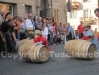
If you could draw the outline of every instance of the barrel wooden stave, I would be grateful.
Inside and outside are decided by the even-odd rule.
[[[18,41],[16,45],[16,49],[18,50],[21,45],[29,43],[31,44],[34,43],[33,40],[25,39],[24,40]]]

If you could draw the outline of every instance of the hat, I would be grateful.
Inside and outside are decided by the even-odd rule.
[[[41,31],[40,30],[36,30],[35,33],[36,34],[37,34],[41,35]]]
[[[28,28],[28,30],[33,30],[33,28]]]
[[[85,22],[84,24],[84,28],[85,27],[92,25],[88,22]]]

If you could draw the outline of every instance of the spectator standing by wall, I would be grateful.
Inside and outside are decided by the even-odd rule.
[[[66,24],[64,24],[62,28],[61,37],[63,45],[65,43],[66,33]]]
[[[94,36],[97,37],[98,37],[99,34],[96,27],[94,31]]]
[[[53,24],[52,22],[48,28],[50,37],[49,35],[49,37],[50,39],[49,38],[50,44],[51,45],[53,45],[53,35],[54,27],[53,29]]]
[[[26,26],[25,25],[25,21],[24,17],[21,17],[20,20],[20,40],[26,39],[25,38],[25,32]]]
[[[67,41],[72,40],[73,31],[72,26],[71,27],[69,22],[67,28],[66,26],[67,34]]]
[[[39,17],[38,24],[38,30],[42,30],[42,19],[43,18]]]
[[[84,36],[83,35],[84,30],[83,23],[81,20],[79,27],[78,25],[77,30],[79,35],[79,39],[80,39]]]
[[[17,35],[18,40],[20,40],[20,21],[18,15],[16,19],[18,21],[16,23],[18,24]]]
[[[54,31],[54,40],[55,46],[57,43],[57,36],[58,24],[56,19],[54,18],[53,17],[53,21]]]
[[[13,27],[14,21],[13,20],[9,20],[7,21],[6,21],[1,24],[1,29],[3,33],[4,31],[5,35],[5,36],[7,47],[9,50],[9,52],[13,52],[11,51],[16,52],[16,48],[15,50],[14,46],[12,42],[12,40],[11,33],[13,37],[15,42],[19,41],[17,40],[14,32],[14,25]]]
[[[32,14],[28,14],[28,17],[25,22],[26,28],[26,30],[31,27],[32,28],[34,29],[34,26],[32,18]]]

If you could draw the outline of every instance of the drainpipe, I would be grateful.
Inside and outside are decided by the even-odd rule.
[[[37,14],[36,14],[38,17],[38,0],[36,0],[36,10]]]
[[[53,7],[52,0],[51,1],[51,6],[52,12],[51,10],[52,16],[53,18]]]

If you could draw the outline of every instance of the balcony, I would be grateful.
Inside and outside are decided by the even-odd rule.
[[[98,19],[91,16],[89,17],[80,17],[80,21],[84,22],[88,22],[92,24],[96,24],[98,20],[96,20]]]
[[[79,7],[80,3],[78,2],[72,2],[72,10],[77,10]]]

